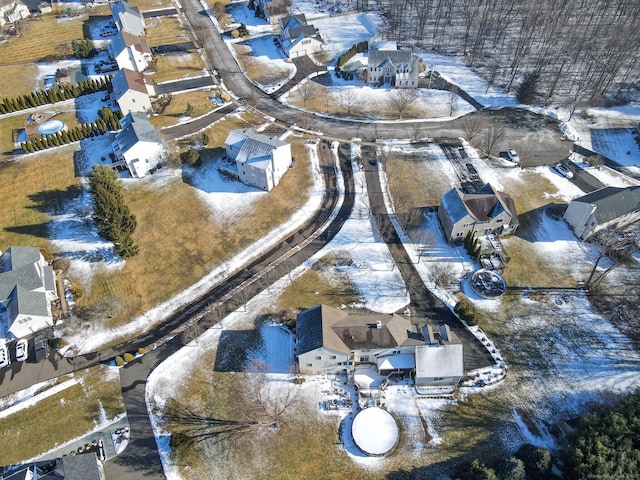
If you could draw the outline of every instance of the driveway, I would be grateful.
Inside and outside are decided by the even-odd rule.
[[[213,78],[210,76],[201,76],[203,77],[189,78],[166,82],[155,85],[155,90],[157,95],[180,92],[184,91],[201,89],[214,86],[215,84]]]

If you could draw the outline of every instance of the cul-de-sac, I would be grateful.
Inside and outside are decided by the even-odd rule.
[[[0,480],[258,480],[262,479],[499,480],[639,479],[640,461],[640,2],[617,0],[0,0]]]

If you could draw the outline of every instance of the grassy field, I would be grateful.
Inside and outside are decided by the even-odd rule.
[[[186,77],[194,77],[201,76],[203,72],[204,64],[198,53],[182,53],[184,54],[174,55],[164,54],[156,57],[156,72],[153,76],[154,81],[158,83],[170,80],[174,80]]]
[[[249,211],[245,211],[228,220],[212,218],[211,213],[199,198],[197,190],[177,176],[160,188],[151,184],[133,185],[125,190],[125,201],[136,216],[139,227],[134,234],[134,240],[140,247],[140,254],[126,262],[124,269],[118,272],[104,272],[96,276],[88,294],[78,303],[78,307],[107,309],[112,318],[110,322],[112,326],[125,323],[131,318],[156,305],[203,277],[207,272],[287,219],[306,199],[311,180],[306,156],[298,156],[297,166],[285,175],[278,187]],[[219,136],[210,139],[209,148],[221,147],[226,134],[231,128],[237,128],[237,121],[223,121],[216,126]]]
[[[0,443],[3,447],[0,451],[0,464],[10,465],[38,455],[59,445],[92,431],[100,421],[101,408],[107,418],[111,419],[124,412],[124,403],[121,393],[119,376],[107,372],[109,367],[99,366],[76,373],[79,383],[38,402],[33,406],[23,409],[5,418],[0,419]]]
[[[26,64],[22,65],[0,65],[0,98],[13,98],[33,91],[35,86],[35,79],[38,69],[36,65],[32,64]]]
[[[146,23],[146,31],[145,38],[151,47],[181,43],[189,40],[184,38],[187,31],[187,29],[181,25],[177,17],[156,17],[158,18],[149,19]]]
[[[48,234],[48,213],[55,205],[60,205],[71,196],[80,183],[74,172],[73,155],[78,146],[68,146],[49,152],[35,154],[19,161],[0,164],[0,195],[3,207],[0,211],[0,223],[3,227],[0,231],[0,249],[4,250],[11,245],[27,245],[41,247],[49,247]],[[16,187],[19,183],[19,194],[16,194]]]
[[[61,56],[69,55],[71,51],[70,43],[72,39],[84,39],[83,28],[83,22],[89,17],[81,15],[59,22],[53,13],[34,18],[22,24],[20,37],[12,38],[7,42],[0,44],[0,65],[9,65],[31,63],[55,59]]]
[[[208,98],[215,92],[211,91],[198,90],[171,95],[171,101],[162,114],[152,116],[149,120],[156,128],[161,128],[177,124],[182,116],[184,116],[187,108],[187,104],[191,104],[194,110],[193,118],[203,115],[214,109],[217,105]]]
[[[265,63],[258,61],[253,57],[251,47],[247,45],[236,43],[232,45],[236,52],[236,57],[247,76],[251,80],[260,84],[269,85],[286,81],[289,75],[289,70],[275,66],[268,67]]]

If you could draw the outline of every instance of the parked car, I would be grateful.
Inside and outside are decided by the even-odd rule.
[[[9,353],[6,345],[4,344],[0,344],[0,368],[3,368],[9,366],[11,362],[10,361]]]
[[[508,159],[514,163],[519,163],[520,161],[519,157],[517,153],[514,149],[510,149],[507,151]]]
[[[19,362],[25,361],[28,357],[28,341],[25,339],[19,339],[16,343],[15,347],[16,361],[21,361]]]
[[[573,172],[566,166],[560,163],[554,166],[555,170],[563,176],[567,178],[573,178]]]
[[[48,346],[48,342],[46,337],[41,335],[41,336],[36,337],[34,342],[35,358],[37,362],[41,362],[47,359],[49,355]]]

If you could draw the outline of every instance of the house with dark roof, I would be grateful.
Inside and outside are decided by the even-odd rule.
[[[283,51],[290,58],[313,54],[321,51],[323,43],[322,39],[317,29],[312,25],[307,23],[306,17],[303,13],[298,15],[288,16],[284,17],[279,20],[280,32],[280,40]]]
[[[473,193],[465,193],[459,188],[454,188],[442,195],[438,211],[438,217],[448,242],[453,243],[461,242],[469,232],[479,236],[493,234],[500,236],[515,233],[519,224],[513,199],[508,195],[495,189],[490,184],[486,184]]]
[[[382,42],[377,45],[370,45],[368,50],[367,63],[367,83],[375,85],[391,85],[397,88],[417,88],[418,84],[419,66],[419,58],[415,55],[410,47],[399,47],[393,42]]]
[[[0,301],[4,307],[4,338],[12,337],[21,338],[53,326],[53,320],[51,310],[51,302],[57,299],[54,273],[52,267],[46,262],[39,249],[34,247],[28,247],[10,246],[0,257]]]
[[[346,311],[323,305],[318,305],[302,312],[297,316],[296,333],[297,337],[296,352],[299,370],[303,374],[336,374],[353,371],[359,364],[376,364],[379,374],[386,374],[416,371],[420,359],[420,380],[422,385],[456,385],[462,376],[463,349],[460,343],[445,325],[436,335],[430,325],[414,325],[407,316],[395,314],[350,314]],[[423,348],[429,348],[440,354],[417,354]],[[454,345],[453,349],[447,348]]]
[[[122,130],[115,135],[115,139],[112,145],[116,159],[112,167],[126,166],[133,178],[142,178],[161,164],[165,156],[166,150],[165,145],[156,129],[149,121],[145,113],[130,112],[121,120]]]
[[[27,5],[20,0],[0,0],[0,27],[28,18],[31,14]]]
[[[274,25],[278,23],[279,19],[287,15],[292,4],[292,0],[255,0],[255,13],[256,17],[263,18],[271,24]]]
[[[152,108],[150,95],[155,95],[155,89],[151,78],[143,73],[124,68],[117,71],[112,80],[112,91],[111,96],[113,101],[117,103],[124,115],[130,112],[150,112]]]
[[[250,129],[246,130],[235,129],[230,132],[225,141],[226,152],[229,159],[234,160],[238,178],[245,184],[269,191],[277,185],[291,165],[291,145],[276,138],[254,132]]]
[[[108,45],[108,51],[110,56],[114,59],[117,64],[119,69],[128,69],[137,72],[142,72],[148,67],[149,63],[152,59],[152,53],[148,43],[145,39],[129,33],[125,31],[119,31],[112,39]]]
[[[66,456],[50,461],[36,463],[24,466],[19,466],[4,474],[0,479],[5,480],[105,480],[105,476],[102,463],[97,457],[95,452],[89,452],[76,455]]]
[[[109,3],[113,21],[117,28],[120,32],[124,31],[137,36],[145,36],[145,22],[141,13],[137,7],[124,0]]]
[[[599,230],[607,228],[622,228],[640,220],[640,186],[633,186],[624,188],[614,187],[605,187],[573,200],[569,204],[564,214],[563,218],[572,229],[575,235],[584,241]]]

